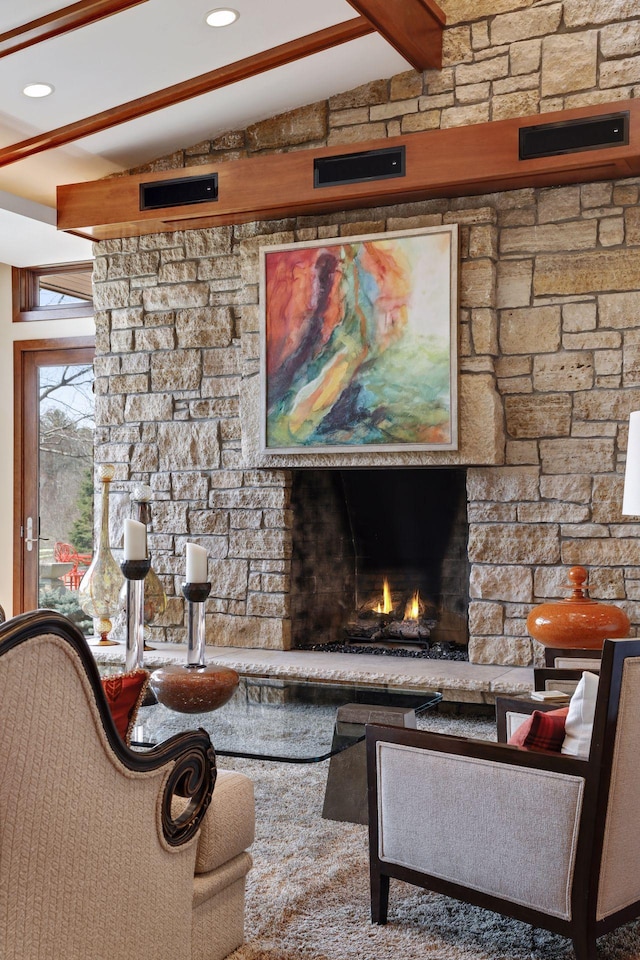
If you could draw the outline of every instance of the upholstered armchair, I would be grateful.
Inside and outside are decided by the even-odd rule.
[[[121,739],[112,720],[93,658],[81,633],[64,616],[48,611],[37,611],[11,619],[0,627],[0,954],[3,960],[125,960],[220,960],[243,942],[244,880],[252,861],[246,850],[253,840],[254,816],[252,782],[235,772],[216,772],[214,751],[204,730],[179,735],[148,751],[133,752]]]
[[[373,922],[386,923],[391,878],[397,878],[571,937],[577,960],[595,960],[597,937],[640,915],[640,833],[635,822],[640,799],[640,766],[636,760],[640,733],[640,640],[606,640],[604,648],[588,759],[399,728],[372,726],[367,728],[370,821],[371,904]]]

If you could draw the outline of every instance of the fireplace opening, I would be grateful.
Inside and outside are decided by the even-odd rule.
[[[372,651],[418,656],[451,656],[465,660],[468,637],[467,619],[469,576],[465,470],[450,468],[343,469],[339,470],[294,470],[292,490],[293,526],[291,605],[293,646],[302,647],[345,649],[355,652]]]

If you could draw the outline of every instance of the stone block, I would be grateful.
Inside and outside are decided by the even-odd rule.
[[[327,105],[324,100],[310,105],[294,109],[251,125],[246,130],[247,146],[251,152],[277,149],[304,143],[323,140],[327,136],[328,130]]]
[[[522,564],[542,564],[557,563],[560,557],[560,538],[557,524],[540,525],[510,524],[472,524],[469,529],[468,555],[471,563]]]
[[[178,345],[183,348],[194,347],[226,347],[230,345],[233,337],[233,319],[231,309],[226,307],[202,307],[194,309],[177,310],[175,326]]]
[[[631,19],[637,14],[637,6],[634,0],[616,0],[615,4],[609,0],[565,0],[564,7],[565,22],[567,26],[572,27],[598,24]]]
[[[636,56],[602,63],[600,67],[600,84],[602,88],[615,87],[640,81],[640,56]]]
[[[481,523],[486,522],[516,522],[517,516],[516,505],[512,503],[502,503],[477,502],[473,503],[469,503],[467,509],[467,517],[469,522]]]
[[[364,142],[375,139],[383,139],[387,137],[386,124],[383,122],[360,124],[332,129],[327,139],[327,146]]]
[[[195,472],[188,472],[184,473],[172,471],[170,475],[171,481],[171,488],[172,497],[177,500],[202,501],[206,501],[208,496],[209,486],[209,480],[207,475],[199,474]],[[216,529],[216,533],[221,532]]]
[[[550,306],[508,309],[500,312],[500,326],[499,339],[501,350],[506,354],[530,354],[553,353],[559,349],[561,341],[561,311],[559,306]]]
[[[107,281],[94,284],[93,291],[93,302],[95,310],[113,310],[119,308],[125,308],[130,306],[130,287],[129,280],[121,280]]]
[[[500,249],[502,254],[525,253],[537,253],[555,250],[561,252],[579,250],[590,250],[595,246],[597,239],[597,222],[592,220],[544,224],[531,227],[517,227],[505,229],[501,232]]]
[[[552,257],[545,255],[537,257],[534,276],[534,292],[536,296],[543,297],[555,295],[571,295],[614,290],[621,291],[636,291],[640,272],[640,249],[631,248],[622,250],[601,250],[585,253],[556,254]]]
[[[562,13],[562,3],[556,3],[542,8],[506,13],[495,17],[491,23],[490,36],[492,45],[497,46],[555,33],[559,26]]]
[[[266,649],[287,650],[291,648],[291,625],[289,620],[265,617],[232,616],[219,613],[207,615],[207,642],[223,647],[236,647]],[[246,667],[250,671],[250,664]]]
[[[247,560],[219,559],[214,562],[211,574],[212,596],[223,599],[243,600],[247,599],[248,583],[248,564]]]
[[[291,554],[291,538],[289,534],[278,530],[238,530],[230,532],[229,543],[229,552],[232,557],[254,559],[278,559],[283,557],[290,558]]]
[[[199,259],[231,254],[232,232],[234,228],[227,226],[197,230],[186,230],[184,233],[185,257],[189,259]],[[191,304],[183,304],[188,307]]]
[[[640,315],[640,291],[635,290],[628,293],[616,293],[602,294],[598,299],[598,314],[600,327],[614,327],[619,330],[636,326]]]
[[[125,418],[127,422],[141,422],[145,421],[154,422],[171,420],[173,410],[173,400],[170,394],[136,394],[127,397],[125,403]]]
[[[558,500],[567,503],[589,503],[591,499],[591,478],[584,476],[540,476],[540,494],[543,499]]]
[[[562,351],[562,352],[534,357],[533,370],[533,378],[534,390],[541,391],[562,391],[569,392],[589,389],[593,384],[594,373],[592,352],[586,351]]]
[[[563,305],[562,309],[563,331],[569,333],[582,332],[588,330],[594,330],[596,327],[596,303],[591,300],[587,301],[572,303],[567,303]]]
[[[532,465],[538,463],[538,453],[536,441],[508,441],[506,445],[506,463],[509,465]]]
[[[376,105],[370,107],[370,119],[372,122],[381,121],[386,121],[392,118],[399,117],[418,112],[418,97],[407,100],[399,100],[391,101],[385,104]]]
[[[389,95],[388,81],[380,79],[367,83],[341,94],[329,98],[329,107],[331,111],[349,109],[356,107],[368,106],[385,102]]]
[[[263,593],[249,593],[247,600],[247,616],[268,617],[285,617],[289,615],[289,598],[283,594]]]
[[[533,259],[523,260],[502,260],[497,263],[497,286],[496,303],[498,308],[528,306],[531,301],[533,270]]]
[[[456,92],[458,101],[461,104],[476,103],[486,101],[490,98],[490,83],[481,83],[458,87]]]
[[[635,389],[622,392],[617,390],[607,390],[601,389],[577,394],[574,398],[574,415],[576,419],[587,421],[601,420],[608,421],[626,421],[631,411],[640,408],[640,390]]]
[[[160,350],[173,350],[175,346],[175,333],[173,327],[166,326],[147,329],[138,329],[134,331],[135,350],[152,352]]]
[[[519,439],[530,438],[568,436],[570,432],[572,411],[571,398],[565,393],[529,396],[515,395],[505,397],[505,412],[508,435]]]
[[[586,521],[590,518],[590,510],[586,505],[568,504],[545,501],[537,504],[529,503],[519,504],[517,513],[518,521],[524,523],[580,523]]]
[[[471,31],[468,25],[457,27],[450,27],[443,32],[442,56],[443,65],[453,65],[473,60],[473,56],[471,48]]]
[[[527,75],[539,70],[541,61],[541,50],[542,48],[540,39],[531,39],[512,42],[510,46],[510,57],[511,73],[515,75]]]
[[[160,471],[202,470],[210,470],[219,467],[220,453],[217,422],[196,421],[198,422],[183,421],[179,422],[162,423],[158,425],[158,441],[160,460]]]
[[[561,554],[563,564],[571,565],[618,567],[637,564],[640,553],[640,540],[633,538],[617,538],[566,540],[562,545]]]
[[[507,56],[495,56],[493,58],[472,64],[462,64],[455,67],[455,71],[456,85],[462,85],[479,83],[493,80],[505,77],[509,74],[509,61]]]
[[[470,662],[478,664],[501,664],[507,666],[529,666],[532,662],[532,641],[528,638],[502,636],[504,637],[470,637],[468,649]]]
[[[489,121],[489,108],[488,103],[478,103],[464,106],[444,108],[442,111],[441,122],[441,127],[444,129],[467,125],[483,123]]]
[[[518,502],[524,500],[538,500],[538,488],[539,471],[537,467],[497,467],[475,468],[471,467],[467,473],[467,495],[469,501]]]
[[[541,80],[542,97],[552,96],[556,94],[565,94],[570,91],[589,89],[597,85],[598,32],[594,30],[571,34],[564,33],[545,37],[543,41]],[[601,65],[600,83],[604,86],[614,85],[603,81],[602,70],[608,65]]]
[[[471,320],[472,337],[474,348],[476,354],[482,354],[497,355],[499,351],[497,333],[497,325],[495,311],[488,309],[482,310],[473,310]]]
[[[465,307],[493,307],[495,303],[495,263],[487,258],[482,260],[469,261],[461,265],[460,288],[460,306]]]
[[[536,90],[517,91],[500,95],[494,95],[492,102],[492,120],[499,120],[514,117],[527,116],[536,112],[539,101],[538,91]]]
[[[598,237],[600,244],[604,247],[608,247],[621,245],[624,241],[625,235],[625,223],[622,217],[616,217],[603,220],[599,223]],[[628,240],[631,242],[638,242],[636,241]]]
[[[422,89],[424,82],[422,73],[415,70],[407,70],[403,73],[398,73],[391,79],[389,87],[389,95],[392,100],[405,100],[411,97],[417,97],[422,93]]]
[[[205,283],[181,283],[171,285],[151,287],[144,289],[142,300],[145,309],[154,311],[203,306],[209,303],[209,286]]]
[[[502,635],[504,628],[504,609],[502,603],[478,601],[472,601],[469,605],[468,609],[469,623],[469,633],[476,635]]]
[[[554,223],[565,220],[572,220],[580,216],[581,200],[580,185],[573,185],[540,190],[538,206],[538,220],[540,224],[547,223]]]
[[[610,477],[596,476],[593,481],[592,506],[592,518],[594,522],[603,524],[614,523],[620,523],[623,519],[621,512],[624,480],[623,475],[615,475]]]
[[[198,389],[201,381],[201,352],[197,350],[173,350],[154,353],[151,358],[151,378],[152,390],[156,392],[185,391]]]
[[[410,133],[433,129],[438,129],[440,125],[440,110],[423,110],[416,114],[408,114],[402,117],[401,130],[402,133]]]
[[[540,440],[540,455],[544,473],[553,474],[587,474],[612,472],[615,468],[615,444],[613,439],[594,439],[561,438],[563,439]]]

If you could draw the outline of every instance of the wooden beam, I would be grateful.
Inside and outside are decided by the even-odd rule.
[[[278,154],[258,155],[244,159],[156,173],[145,173],[61,186],[57,190],[58,228],[97,240],[317,214],[440,197],[454,197],[517,189],[632,177],[640,175],[640,98],[545,114],[415,133],[402,137]],[[629,143],[527,160],[519,159],[519,130],[523,127],[597,117],[625,111],[629,112]],[[404,176],[314,188],[314,159],[400,146],[407,151]],[[218,177],[218,200],[147,210],[140,210],[140,184],[147,182],[169,184],[171,180],[216,173]]]
[[[149,0],[80,0],[74,4],[54,11],[42,17],[24,24],[0,35],[0,58],[59,35],[72,31],[148,1]]]
[[[418,71],[429,69],[442,69],[442,36],[446,18],[445,14],[434,0],[404,0],[394,3],[389,0],[348,0],[351,6],[372,23],[380,34]]]
[[[140,98],[0,149],[0,168],[41,152],[64,145],[195,97],[202,95],[319,52],[375,32],[375,28],[365,18],[359,17],[280,45]]]

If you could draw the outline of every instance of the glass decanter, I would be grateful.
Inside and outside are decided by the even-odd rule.
[[[109,496],[110,484],[115,473],[115,467],[111,464],[102,464],[98,470],[98,476],[102,484],[100,533],[97,550],[79,586],[78,598],[81,609],[95,620],[94,628],[100,636],[99,645],[114,645],[118,642],[108,638],[112,625],[111,619],[117,612],[120,606],[120,592],[123,582],[123,575],[113,556],[110,546],[109,521]]]

